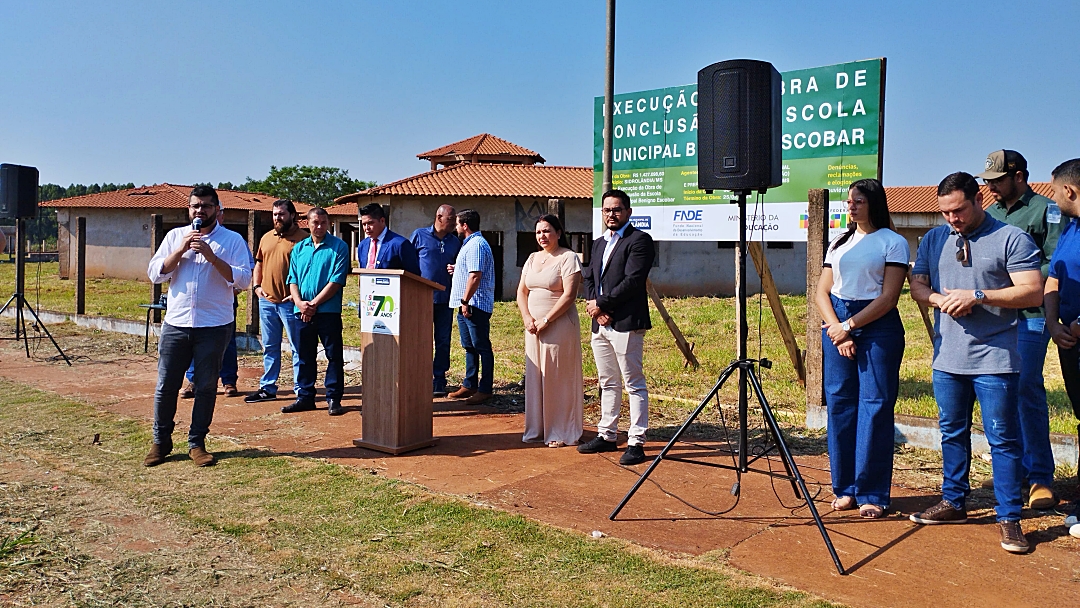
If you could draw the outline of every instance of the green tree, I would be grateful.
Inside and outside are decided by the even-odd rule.
[[[332,205],[335,198],[376,186],[376,182],[359,180],[349,177],[347,170],[330,167],[300,166],[282,167],[271,166],[269,174],[265,179],[257,180],[247,177],[246,182],[237,188],[249,192],[257,192],[321,207]]]

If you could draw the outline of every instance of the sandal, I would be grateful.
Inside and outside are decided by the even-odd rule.
[[[885,510],[880,506],[872,504],[864,504],[859,507],[859,516],[866,519],[880,519],[886,516]]]
[[[564,442],[560,441],[551,441],[547,443],[547,447],[552,448],[559,448],[567,446]]]
[[[856,508],[856,502],[853,496],[840,496],[833,499],[831,506],[834,511],[841,511],[852,510]]]

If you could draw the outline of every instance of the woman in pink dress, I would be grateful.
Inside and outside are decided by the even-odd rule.
[[[577,254],[565,245],[561,221],[555,215],[544,215],[536,222],[535,235],[541,250],[531,254],[523,267],[517,293],[517,302],[525,327],[526,370],[525,375],[525,426],[523,442],[545,442],[550,448],[577,444],[583,432],[583,389],[580,326],[575,302],[581,281],[581,265]]]

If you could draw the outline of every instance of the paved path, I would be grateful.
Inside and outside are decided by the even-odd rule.
[[[346,416],[330,419],[324,409],[286,416],[277,411],[286,401],[248,405],[241,398],[219,399],[211,435],[228,436],[244,444],[302,457],[321,457],[345,465],[371,469],[386,477],[398,478],[586,534],[596,530],[652,548],[690,554],[727,550],[731,565],[852,606],[1004,606],[1036,604],[1070,606],[1080,602],[1080,541],[1068,536],[1060,519],[1042,531],[1024,525],[1035,551],[1019,557],[999,549],[997,528],[989,515],[964,526],[918,527],[899,515],[879,521],[861,520],[856,514],[829,512],[827,460],[822,456],[799,457],[804,476],[821,488],[817,504],[849,574],[838,576],[805,506],[799,509],[788,484],[777,481],[774,489],[764,475],[746,475],[738,505],[730,493],[734,472],[676,462],[664,462],[614,523],[606,518],[646,465],[626,469],[617,465],[617,454],[582,456],[572,448],[555,449],[520,442],[524,416],[485,409],[465,409],[456,402],[437,400],[433,431],[441,440],[437,446],[395,457],[355,448],[350,441],[360,435],[360,395],[346,394]],[[92,403],[105,410],[149,421],[157,367],[154,356],[126,356],[104,363],[81,359],[71,369],[61,364],[31,361],[8,349],[0,366],[0,376]],[[893,506],[905,514],[936,502],[934,495],[895,497]],[[241,385],[253,386],[260,370],[241,369]],[[687,445],[681,453],[715,459],[709,450]],[[713,511],[732,509],[720,518],[702,514],[685,503]],[[662,446],[650,443],[645,452],[653,456]],[[178,420],[178,430],[187,428],[187,419]]]

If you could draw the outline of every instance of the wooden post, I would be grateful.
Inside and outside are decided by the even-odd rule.
[[[933,323],[930,316],[928,307],[920,302],[917,302],[924,325],[931,343],[932,345],[934,338],[934,330]],[[910,264],[907,277],[910,289],[911,279],[911,269],[914,264]]]
[[[86,217],[76,217],[77,231],[77,257],[75,301],[76,314],[81,315],[85,315],[86,252]]]
[[[151,234],[151,256],[155,254],[160,247],[164,239],[165,235],[163,224],[163,216],[160,214],[151,214],[150,218]],[[162,293],[162,285],[159,283],[153,283],[151,287],[151,303],[159,303]],[[152,310],[152,319],[154,323],[161,323],[161,311],[157,310]]]
[[[682,353],[687,363],[693,366],[695,370],[701,366],[693,353],[694,345],[688,343],[675,322],[671,317],[663,304],[660,296],[649,279],[647,279],[646,287],[649,295],[662,318],[674,337],[678,348]]]
[[[259,308],[258,297],[254,291],[253,285],[249,290],[248,297],[248,304],[246,314],[246,333],[250,335],[256,336],[260,335],[259,318]],[[247,229],[248,233],[247,238],[249,251],[256,252],[259,244],[258,236],[259,222],[259,211],[255,210],[249,210],[248,215]]]
[[[825,254],[829,240],[828,220],[829,204],[829,194],[827,189],[810,189],[808,193],[807,275],[806,299],[807,303],[806,328],[807,347],[805,357],[806,377],[807,415],[806,423],[808,428],[824,428],[827,423],[827,416],[823,385],[821,327],[822,318],[814,302]]]
[[[556,216],[566,230],[565,205],[560,199],[548,199],[547,204],[547,213]]]
[[[802,354],[780,298],[773,276],[767,262],[761,242],[750,242],[748,247],[761,283],[761,287],[767,297],[774,316],[800,384],[806,386],[806,372]]]

